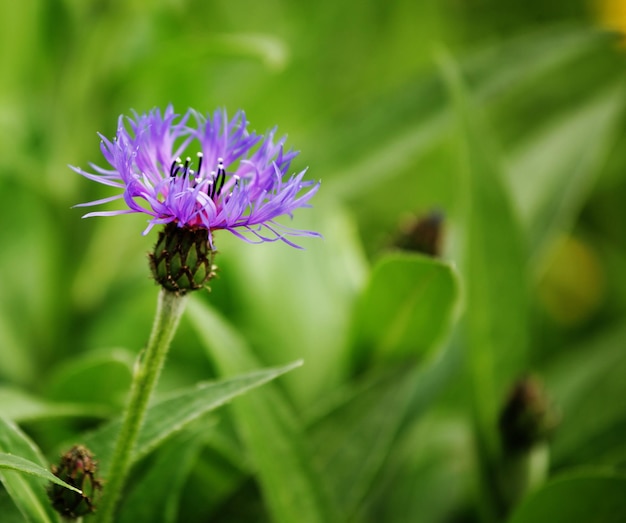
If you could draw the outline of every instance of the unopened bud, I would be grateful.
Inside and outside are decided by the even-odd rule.
[[[443,234],[443,214],[437,211],[433,211],[428,214],[419,218],[412,218],[405,223],[402,227],[394,242],[395,247],[408,251],[417,252],[434,257],[439,257],[441,253],[441,242]]]
[[[51,468],[53,474],[69,484],[81,490],[82,494],[53,483],[47,492],[55,510],[67,518],[78,518],[91,513],[95,511],[97,499],[102,488],[102,482],[96,477],[97,471],[97,464],[90,451],[83,446],[79,445],[73,447],[61,457],[59,465]]]
[[[527,377],[518,381],[513,388],[499,418],[500,433],[505,449],[510,452],[519,452],[526,451],[547,439],[558,424],[558,414],[550,402],[542,385],[538,379],[533,377]]]

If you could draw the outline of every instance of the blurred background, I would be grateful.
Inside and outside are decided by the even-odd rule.
[[[148,276],[147,257],[157,233],[144,237],[145,216],[81,219],[82,211],[71,206],[113,194],[73,173],[67,165],[102,164],[97,132],[113,137],[119,115],[173,104],[178,111],[245,110],[253,129],[262,133],[276,125],[290,147],[302,151],[292,166],[323,182],[312,209],[299,211],[292,225],[322,232],[324,240],[304,239],[302,252],[283,245],[249,246],[224,234],[218,237],[220,276],[199,300],[217,309],[247,340],[262,367],[304,358],[306,366],[281,380],[281,389],[306,427],[327,416],[340,396],[364,375],[414,360],[406,351],[376,353],[358,334],[358,304],[385,256],[404,242],[414,220],[434,212],[441,227],[439,257],[460,272],[457,296],[419,357],[434,359],[466,343],[454,326],[472,310],[493,307],[501,332],[497,358],[519,362],[495,378],[499,404],[515,379],[527,372],[539,374],[558,407],[560,423],[552,449],[551,474],[578,465],[613,467],[626,464],[626,323],[626,205],[626,133],[624,77],[626,4],[623,0],[502,2],[495,0],[321,0],[317,2],[161,0],[143,1],[24,0],[0,5],[0,371],[0,412],[21,422],[49,456],[63,440],[119,409],[129,382],[128,367],[149,333],[157,290]],[[343,521],[472,521],[480,518],[471,483],[471,425],[464,417],[465,360],[456,354],[419,415],[403,417],[384,449],[375,473]],[[263,521],[262,495],[244,467],[229,484],[212,482],[213,493],[198,506],[186,494],[187,521]],[[204,352],[192,321],[184,318],[161,384],[162,393],[223,374],[223,368]],[[483,160],[495,174],[476,190],[465,173],[474,169]],[[518,313],[504,299],[523,294],[525,321],[509,320]],[[41,406],[43,400],[75,407],[76,414]],[[101,417],[87,417],[80,404],[101,406]],[[218,451],[205,449],[199,462],[211,463]],[[254,516],[232,515],[243,503]],[[507,242],[513,222],[520,242]],[[189,477],[208,481],[201,466]],[[492,294],[480,295],[486,280]]]

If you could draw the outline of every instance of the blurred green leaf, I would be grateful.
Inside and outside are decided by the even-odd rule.
[[[341,521],[359,520],[356,514],[371,502],[372,492],[378,489],[380,478],[390,456],[405,433],[426,411],[459,370],[459,345],[452,343],[439,357],[420,364],[409,366],[405,363],[393,368],[374,368],[364,377],[349,384],[334,401],[334,405],[323,414],[317,414],[311,421],[311,439],[315,449],[315,458],[320,464],[330,491],[335,494],[335,501],[341,512]]]
[[[304,523],[323,523],[334,520],[332,507],[327,497],[321,477],[314,467],[297,419],[277,386],[268,386],[254,394],[240,398],[233,406],[239,430],[253,461],[269,509],[276,523],[290,523],[297,521]],[[222,374],[239,373],[257,365],[255,357],[243,339],[216,313],[197,300],[191,300],[189,306],[190,316],[210,358],[215,361]]]
[[[297,250],[285,245],[249,245],[236,238],[219,237],[220,252],[217,262],[225,279],[231,278],[238,305],[234,311],[224,311],[224,315],[237,314],[237,328],[255,342],[255,351],[264,365],[275,365],[286,360],[302,358],[307,361],[307,372],[286,375],[284,381],[295,403],[300,406],[306,406],[344,380],[349,368],[348,340],[351,321],[351,313],[354,301],[363,284],[368,268],[356,236],[355,224],[342,208],[330,202],[324,202],[297,215],[297,228],[320,231],[324,238],[302,238],[300,243],[306,250]],[[215,288],[223,282],[216,281]]]
[[[0,284],[0,341],[6,344],[6,350],[0,351],[1,374],[16,382],[29,383],[49,358],[53,357],[51,353],[51,342],[60,326],[54,319],[54,312],[62,312],[65,304],[63,297],[54,297],[56,287],[64,275],[66,268],[57,266],[59,259],[59,245],[54,243],[55,233],[51,224],[54,220],[46,199],[41,195],[18,189],[11,179],[0,188],[1,194],[12,194],[10,206],[0,205],[0,222],[13,225],[3,227],[0,231],[0,242],[3,246],[0,262],[0,272],[5,276]],[[29,216],[27,220],[14,220],[17,215]]]
[[[19,382],[26,380],[34,374],[33,363],[29,360],[28,351],[23,348],[24,341],[18,338],[10,321],[5,318],[4,314],[0,313],[0,345],[3,349],[0,353],[0,370],[2,377],[11,379]]]
[[[74,306],[82,311],[91,311],[100,307],[105,299],[111,299],[115,284],[121,282],[128,285],[132,284],[146,272],[146,261],[137,255],[138,250],[146,248],[138,232],[145,222],[142,217],[128,217],[132,223],[110,220],[90,221],[89,226],[89,236],[84,240],[88,242],[81,254],[80,263],[73,275],[71,291]],[[115,249],[110,248],[114,241]],[[132,225],[137,224],[136,230]],[[96,273],[98,278],[93,278]],[[77,213],[76,218],[81,215]]]
[[[35,463],[19,456],[5,453],[0,453],[0,469],[12,470],[35,476],[82,494],[80,490],[63,481],[46,469]]]
[[[623,347],[626,336],[626,326],[620,323],[601,334],[571,347],[563,353],[552,359],[545,369],[544,374],[548,390],[562,418],[554,436],[552,447],[552,461],[554,466],[561,467],[583,464],[612,463],[615,455],[626,455],[626,441],[623,436],[626,425],[626,405],[617,399],[626,397],[626,352]]]
[[[378,99],[373,107],[371,103],[360,109],[360,113],[345,118],[330,136],[323,128],[329,143],[325,154],[332,156],[331,190],[353,201],[368,192],[373,198],[380,198],[380,187],[392,183],[397,185],[400,177],[406,182],[421,178],[411,169],[418,159],[443,139],[453,121],[436,71],[429,72],[407,82],[405,86]],[[605,35],[582,26],[565,25],[531,31],[479,47],[461,58],[460,67],[478,100],[493,102],[522,90],[526,95],[529,86],[593,50],[605,53],[609,42]]]
[[[50,398],[60,400],[70,400],[116,407],[121,407],[129,389],[134,361],[134,357],[130,352],[123,349],[112,349],[89,353],[71,359],[51,373],[47,394]]]
[[[91,418],[108,417],[112,411],[105,405],[99,404],[60,402],[48,401],[42,398],[38,398],[19,389],[11,387],[0,387],[0,416],[18,422],[22,422],[64,417],[87,417]]]
[[[490,132],[474,105],[456,65],[450,57],[442,55],[440,62],[453,102],[459,122],[462,147],[462,169],[459,186],[462,201],[460,221],[463,225],[462,264],[466,292],[465,327],[471,400],[479,459],[480,493],[480,512],[485,521],[495,521],[498,502],[497,489],[494,472],[500,450],[497,428],[499,411],[512,384],[525,370],[529,329],[526,263],[526,256],[519,225],[503,183],[503,174]]]
[[[149,407],[144,423],[141,429],[132,459],[137,462],[160,445],[169,437],[185,428],[188,424],[205,414],[223,405],[235,397],[268,382],[300,365],[301,364],[297,362],[283,367],[253,372],[217,382],[200,383],[191,388],[171,394]],[[110,423],[93,433],[88,434],[82,438],[83,444],[92,451],[99,463],[101,475],[106,478],[121,421],[117,420]]]
[[[487,42],[476,50],[466,54],[459,61],[461,70],[479,101],[484,102],[500,101],[509,98],[520,98],[532,104],[533,98],[541,97],[543,93],[558,85],[555,75],[568,86],[574,77],[586,87],[602,87],[604,80],[616,77],[614,65],[620,59],[612,51],[614,37],[585,23],[562,23],[536,27],[514,34],[503,40]],[[589,70],[581,68],[581,63],[589,66],[597,63],[602,67],[599,75],[586,74]],[[535,114],[519,123],[527,125],[552,114],[549,110],[545,115]],[[554,106],[558,108],[559,100],[552,100]],[[566,93],[561,93],[561,99],[566,99]]]
[[[0,489],[0,514],[2,514],[2,519],[3,523],[24,523],[25,519],[20,512],[5,489]]]
[[[436,346],[449,326],[458,295],[458,285],[455,273],[451,266],[437,260],[418,255],[396,253],[380,259],[373,269],[370,281],[358,305],[354,325],[355,344],[357,348],[372,351],[375,359],[401,360],[406,357],[425,358]]]
[[[377,373],[348,403],[341,405],[313,427],[312,436],[317,448],[315,454],[316,460],[320,462],[329,491],[335,494],[336,501],[341,511],[340,521],[351,521],[359,505],[366,497],[395,441],[402,421],[406,415],[412,391],[419,382],[414,369],[400,369],[382,376]]]
[[[184,489],[180,493],[181,499],[179,517],[181,521],[203,520],[215,519],[214,512],[231,500],[237,491],[247,482],[255,481],[251,478],[253,472],[252,465],[245,449],[241,446],[235,431],[227,417],[221,417],[219,422],[212,430],[192,470]]]
[[[368,497],[361,512],[363,517],[372,513],[377,515],[378,520],[387,523],[404,523],[417,520],[421,523],[434,523],[455,520],[455,514],[468,499],[473,485],[473,475],[472,434],[463,417],[432,411],[420,418],[404,432],[392,449],[384,473],[374,486],[373,491]]]
[[[475,406],[482,409],[480,422],[485,430],[493,431],[500,403],[519,372],[524,369],[527,348],[528,324],[526,257],[518,221],[503,183],[503,174],[498,155],[491,138],[491,134],[473,103],[456,66],[450,58],[442,58],[442,70],[450,91],[459,122],[462,145],[462,172],[459,189],[464,197],[462,208],[464,281],[466,286],[466,322],[473,387],[476,395]],[[491,449],[495,449],[495,441],[490,441]]]
[[[378,248],[406,214],[437,207],[447,212],[455,207],[459,198],[453,173],[455,152],[449,144],[454,114],[446,102],[445,89],[437,73],[429,70],[409,78],[402,85],[360,105],[348,104],[340,119],[334,115],[316,138],[316,145],[323,143],[321,161],[327,167],[329,182],[325,187],[348,202],[358,218],[367,250]],[[507,38],[475,45],[458,51],[461,70],[476,98],[494,120],[499,138],[507,149],[515,147],[518,140],[560,117],[559,112],[584,103],[589,93],[603,90],[621,76],[622,65],[611,47],[611,37],[582,25],[561,24],[554,26],[530,29]]]
[[[530,495],[521,505],[510,519],[508,523],[569,523],[577,521],[600,523],[621,523],[626,520],[626,477],[606,473],[581,473],[555,479]]]
[[[601,169],[608,152],[621,129],[618,125],[624,108],[623,83],[621,82],[591,97],[586,102],[570,109],[527,137],[525,141],[517,145],[509,160],[507,179],[526,230],[532,254],[541,254],[547,245],[558,233],[570,228]]]
[[[179,66],[182,72],[185,67],[180,61],[180,55],[184,52],[187,58],[187,65],[191,60],[201,63],[209,57],[250,58],[258,60],[270,70],[279,71],[285,68],[289,61],[289,49],[284,40],[268,33],[224,33],[204,35],[179,40],[176,45],[167,45],[159,52],[154,53],[149,57],[152,61],[142,64],[147,73],[155,74],[162,66],[172,70]],[[158,62],[153,61],[156,57]]]
[[[43,484],[39,478],[19,472],[5,469],[0,471],[0,480],[26,520],[33,523],[46,523],[59,522],[60,518],[53,509],[47,497]],[[48,466],[36,445],[13,423],[0,417],[0,452],[18,456],[43,468]]]
[[[173,523],[177,521],[179,501],[184,484],[206,438],[206,427],[203,426],[201,431],[185,432],[175,437],[169,442],[162,446],[156,457],[147,470],[137,477],[127,488],[129,492],[123,503],[119,516],[119,523],[154,522]]]

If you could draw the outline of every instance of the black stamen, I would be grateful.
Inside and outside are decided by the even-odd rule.
[[[180,172],[183,177],[187,177],[191,178],[194,177],[199,178],[201,172],[203,160],[203,154],[200,152],[197,153],[198,161],[198,167],[197,172],[190,168],[191,162],[191,158],[187,157],[183,165],[182,161],[180,157],[176,158],[172,163],[169,172],[171,177],[176,177]],[[213,176],[215,173],[212,173]]]
[[[200,176],[203,158],[203,154],[200,152],[197,153],[198,160],[198,164],[197,175]]]
[[[218,168],[218,169],[215,186],[215,190],[216,196],[220,197],[219,196],[224,185],[225,181],[225,170],[222,168]]]
[[[211,171],[210,180],[208,184],[207,193],[210,198],[213,199],[220,196],[221,191],[224,186],[226,177],[226,171],[225,171],[222,158],[218,158],[218,165],[217,174],[215,171]]]

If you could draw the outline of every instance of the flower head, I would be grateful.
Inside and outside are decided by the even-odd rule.
[[[303,180],[305,171],[288,176],[289,165],[298,152],[283,150],[284,138],[274,140],[275,128],[263,136],[247,130],[248,123],[242,110],[229,121],[225,110],[218,110],[205,116],[191,109],[179,116],[170,104],[163,112],[156,108],[146,114],[133,113],[133,117],[120,116],[116,136],[112,141],[101,135],[101,151],[111,168],[102,168],[92,164],[93,173],[77,167],[71,168],[88,179],[123,190],[121,194],[78,205],[91,206],[123,199],[127,209],[90,212],[83,217],[106,216],[133,213],[144,213],[151,217],[144,235],[155,225],[174,223],[177,227],[206,230],[208,242],[212,249],[214,231],[224,229],[245,240],[254,243],[280,240],[296,247],[286,236],[320,236],[316,233],[292,229],[275,221],[280,215],[290,216],[295,209],[306,206],[320,184]]]

